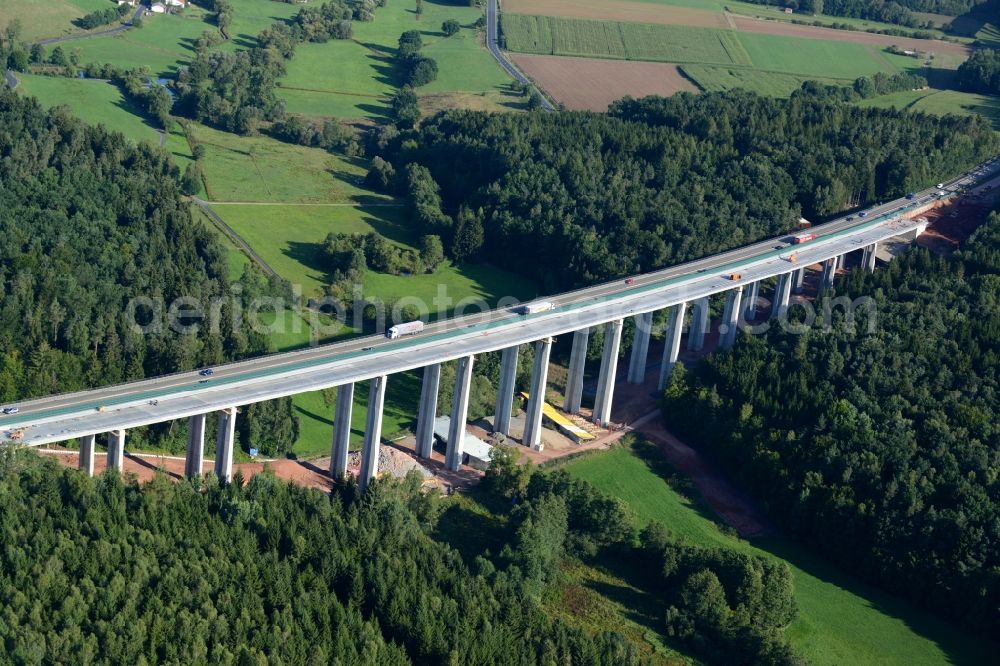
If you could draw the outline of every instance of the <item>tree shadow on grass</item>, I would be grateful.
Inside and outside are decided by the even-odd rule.
[[[662,479],[669,486],[679,494],[690,501],[689,507],[703,519],[712,523],[719,527],[725,527],[725,523],[700,494],[692,482],[671,464],[664,456],[663,452],[653,443],[643,438],[636,438],[631,445],[632,451],[647,467],[650,471]]]
[[[333,277],[325,265],[322,248],[323,238],[318,238],[316,242],[287,241],[285,249],[281,253],[309,269],[317,272],[321,282],[328,284],[333,281]]]

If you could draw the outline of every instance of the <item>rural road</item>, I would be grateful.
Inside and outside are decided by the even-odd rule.
[[[5,70],[5,79],[6,83],[11,89],[15,89],[18,85],[19,81],[15,76],[10,70]]]
[[[36,43],[42,45],[47,45],[96,37],[111,36],[119,34],[132,28],[132,22],[146,9],[140,3],[129,22],[114,28],[102,31],[89,33],[61,36],[63,37],[48,38],[40,40]]]
[[[487,46],[490,52],[502,67],[516,80],[526,85],[537,89],[506,57],[499,48],[497,43],[498,31],[498,11],[497,0],[489,0],[487,7]],[[554,107],[544,94],[539,90],[542,102],[542,108],[547,111],[555,111]]]

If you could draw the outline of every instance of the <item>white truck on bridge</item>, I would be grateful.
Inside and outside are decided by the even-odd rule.
[[[396,339],[405,335],[414,335],[422,331],[425,326],[423,321],[418,320],[415,321],[394,325],[387,330],[386,337],[390,339]]]

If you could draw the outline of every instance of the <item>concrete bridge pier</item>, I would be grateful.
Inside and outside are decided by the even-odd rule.
[[[199,414],[189,417],[188,422],[189,429],[185,462],[185,478],[191,479],[201,477],[204,459],[204,439],[206,419],[206,414]]]
[[[779,318],[784,316],[788,309],[793,276],[789,273],[779,275],[772,306],[771,318]]]
[[[751,321],[756,317],[757,301],[759,297],[760,282],[759,280],[750,284],[744,302],[744,306],[745,310],[744,315],[744,320]]]
[[[349,450],[354,394],[354,383],[337,386],[337,392],[334,418],[331,457],[329,471],[332,478],[339,478],[345,476],[347,472],[347,462]]]
[[[627,380],[628,383],[641,385],[644,381],[650,340],[653,312],[648,312],[634,316],[635,326],[635,332],[630,357],[630,363]]]
[[[88,476],[93,477],[94,473],[95,435],[87,435],[80,438],[79,443],[79,455],[78,468],[85,471]]]
[[[469,395],[472,379],[474,356],[470,355],[459,359],[456,374],[456,378],[447,445],[445,466],[449,470],[455,471],[459,469],[464,455],[464,438],[468,411]]]
[[[522,444],[539,452],[544,448],[541,439],[543,409],[545,398],[548,366],[552,342],[550,337],[536,342],[532,383],[527,406],[524,434],[522,438]]]
[[[728,292],[724,318],[724,328],[721,332],[720,341],[720,349],[731,349],[735,342],[739,326],[743,287],[739,286]]]
[[[108,434],[107,461],[107,468],[121,472],[123,468],[124,455],[126,432],[124,429],[111,430]]]
[[[836,268],[837,259],[835,258],[823,262],[823,270],[820,288],[820,294],[825,293],[833,288]]]
[[[430,458],[433,449],[434,433],[434,421],[436,417],[440,378],[440,364],[435,364],[424,367],[423,372],[423,378],[418,413],[416,439],[416,454],[422,458]]]
[[[708,298],[704,297],[694,301],[694,309],[691,326],[688,335],[688,342],[687,346],[689,351],[699,351],[703,349],[705,337],[707,333],[709,325],[709,310],[710,306]]]
[[[863,265],[866,271],[870,273],[874,272],[876,264],[876,257],[878,245],[877,242],[865,247],[863,254]]]
[[[619,350],[620,346],[623,322],[621,319],[606,323],[604,334],[604,343],[593,416],[594,423],[605,425],[610,421]]]
[[[493,431],[509,437],[510,431],[510,422],[513,403],[513,395],[515,388],[519,346],[515,345],[502,350],[501,358],[501,366]]]
[[[793,273],[792,289],[792,293],[798,294],[802,292],[804,287],[805,268],[803,267]]]
[[[681,340],[687,306],[686,301],[672,307],[666,329],[665,343],[657,387],[659,391],[663,390],[674,367],[678,360]]]
[[[215,471],[220,480],[230,484],[232,480],[232,473],[235,435],[235,425],[237,409],[233,407],[222,410],[218,413],[218,428],[216,448]]]
[[[574,414],[579,413],[581,407],[585,366],[587,353],[590,328],[575,331],[574,334],[568,372],[567,382],[564,405],[564,409],[567,413]]]
[[[383,375],[371,379],[370,384],[366,423],[360,473],[358,479],[359,488],[363,491],[372,479],[376,477],[379,459],[381,432],[387,376]]]

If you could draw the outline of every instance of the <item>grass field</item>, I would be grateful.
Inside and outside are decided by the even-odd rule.
[[[1000,132],[1000,98],[949,90],[923,90],[895,93],[861,101],[859,106],[877,108],[894,108],[939,115],[954,113],[969,115],[978,114],[990,119],[996,129]]]
[[[194,55],[194,44],[203,31],[216,29],[207,21],[208,13],[192,5],[181,14],[171,15],[155,15],[145,18],[142,28],[129,30],[118,35],[91,38],[76,41],[63,45],[64,49],[79,50],[81,63],[112,63],[128,69],[145,65],[150,67],[152,72],[163,76],[172,75]]]
[[[321,245],[328,233],[365,233],[376,231],[401,246],[411,247],[415,241],[408,229],[405,209],[400,207],[306,206],[283,205],[275,206],[215,205],[216,212],[285,279],[302,286],[303,294],[308,297],[319,294],[332,280],[323,264]],[[508,272],[480,265],[471,265],[458,268],[445,263],[432,274],[409,276],[382,274],[371,271],[367,273],[362,286],[366,295],[379,297],[388,301],[404,296],[418,297],[428,303],[437,296],[439,285],[443,285],[451,299],[482,298],[490,302],[507,295],[523,298],[535,296],[534,290],[529,282]]]
[[[633,511],[640,526],[657,519],[675,535],[700,546],[728,548],[786,561],[792,569],[800,615],[786,631],[794,647],[812,664],[906,664],[988,663],[994,647],[979,639],[841,573],[821,559],[783,537],[769,537],[748,543],[725,535],[717,526],[714,515],[699,501],[682,496],[666,480],[673,472],[654,448],[640,443],[635,451],[623,446],[568,463],[565,468],[572,474],[625,501]]]
[[[206,153],[202,163],[208,190],[207,198],[218,201],[284,203],[363,203],[385,199],[362,188],[360,184],[367,170],[363,160],[351,160],[320,149],[289,144],[263,136],[241,136],[220,131],[192,122],[189,126],[196,141],[206,147]]]
[[[148,141],[158,145],[159,137],[154,126],[142,118],[139,110],[127,100],[118,87],[107,82],[25,74],[18,73],[20,84],[17,89],[23,95],[37,97],[44,107],[67,106],[74,115],[91,124],[103,124],[106,128],[120,132],[133,141]]]
[[[551,55],[568,55],[683,63],[687,62],[750,65],[751,61],[746,51],[731,31],[642,23],[611,22],[527,15],[503,14],[502,27],[507,49],[517,52]]]
[[[290,112],[313,116],[324,116],[351,119],[383,120],[388,112],[387,101],[400,83],[392,59],[401,33],[414,28],[421,31],[424,44],[423,53],[438,60],[439,74],[435,81],[418,89],[421,94],[451,92],[482,93],[502,93],[511,80],[482,46],[472,25],[482,13],[480,9],[437,1],[423,2],[420,17],[414,12],[414,0],[398,0],[376,10],[374,22],[354,22],[354,39],[349,41],[335,40],[321,44],[304,44],[297,47],[295,57],[289,64],[279,92]],[[439,27],[447,19],[456,19],[463,26],[458,34],[445,38]]]
[[[880,51],[858,44],[739,32],[737,37],[749,55],[755,69],[814,77],[851,79],[884,71],[893,72],[896,68],[888,61],[880,60]]]
[[[0,4],[0,29],[4,28],[14,19],[20,19],[22,28],[19,39],[30,42],[41,39],[84,32],[73,25],[72,21],[94,11],[108,7],[107,0],[3,0]]]
[[[787,97],[795,90],[800,88],[805,80],[816,80],[816,77],[806,77],[777,72],[768,72],[745,68],[684,64],[679,68],[702,89],[706,91],[721,91],[737,88],[741,88],[774,97]],[[818,79],[826,83],[837,85],[846,85],[850,80],[838,79]]]

